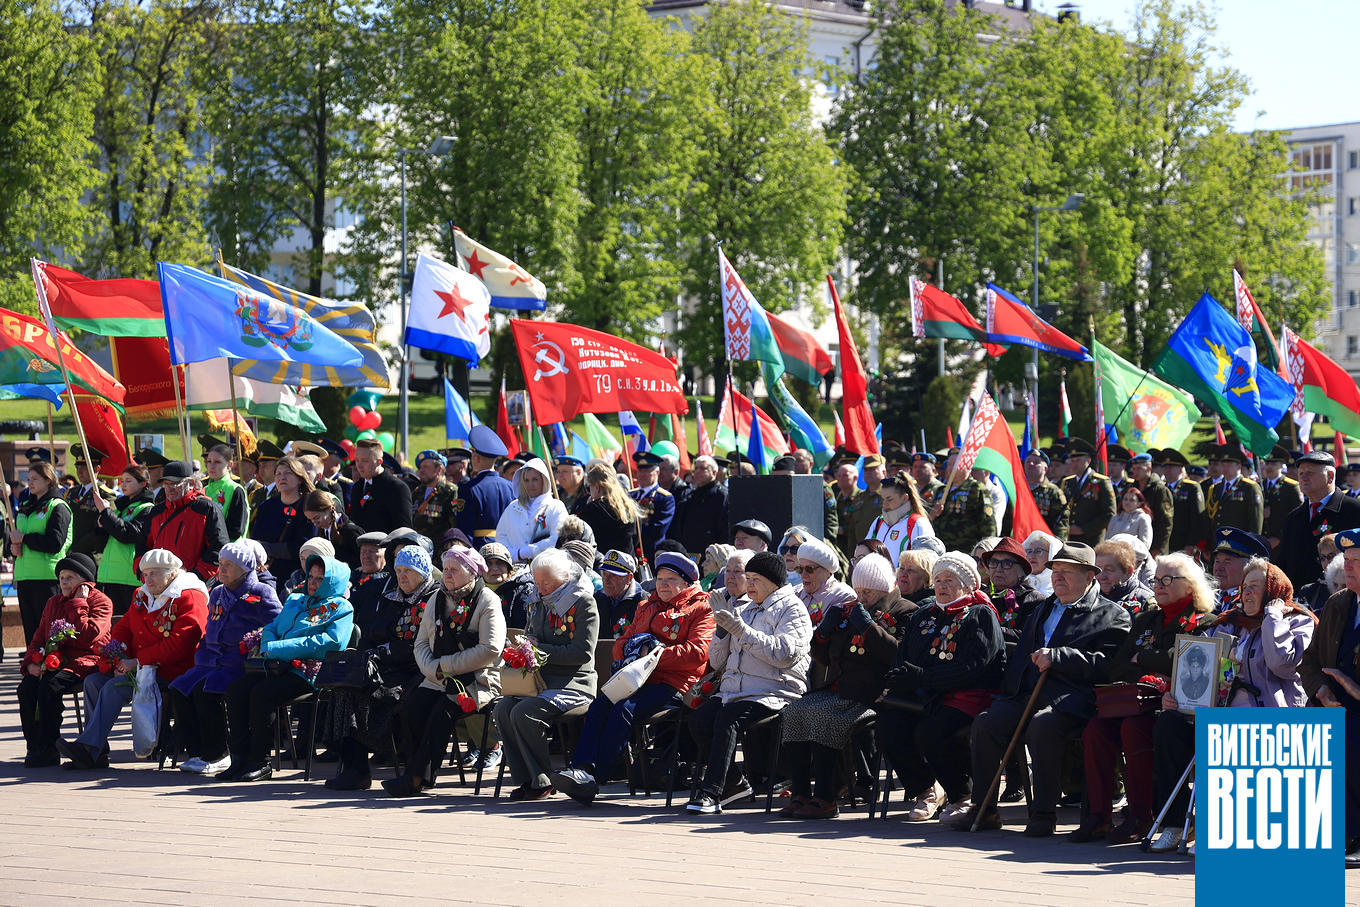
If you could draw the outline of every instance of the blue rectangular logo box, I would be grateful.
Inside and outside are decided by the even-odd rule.
[[[1195,711],[1196,736],[1195,779],[1196,903],[1216,906],[1243,897],[1247,903],[1291,903],[1305,893],[1310,906],[1344,903],[1344,822],[1345,711],[1340,708],[1208,708]]]

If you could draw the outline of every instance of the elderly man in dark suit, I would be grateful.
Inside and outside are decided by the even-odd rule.
[[[1318,557],[1318,540],[1324,535],[1360,527],[1360,499],[1351,498],[1336,488],[1336,470],[1332,454],[1315,450],[1301,456],[1295,462],[1297,480],[1305,501],[1290,513],[1286,521],[1280,544],[1275,553],[1275,561],[1286,573],[1296,589],[1317,580],[1323,572]]]

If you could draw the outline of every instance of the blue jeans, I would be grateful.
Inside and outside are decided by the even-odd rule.
[[[109,735],[114,724],[124,707],[131,702],[134,692],[132,684],[122,673],[106,674],[96,671],[85,678],[83,687],[85,700],[86,724],[77,741],[88,746],[97,753],[106,749]]]
[[[580,740],[573,754],[572,766],[603,772],[610,770],[630,740],[634,723],[646,720],[666,708],[679,704],[680,694],[670,686],[659,684],[645,684],[638,692],[616,704],[603,695],[598,696],[588,710]]]

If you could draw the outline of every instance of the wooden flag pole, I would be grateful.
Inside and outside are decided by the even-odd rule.
[[[47,417],[48,439],[49,452],[51,456],[54,466],[57,461],[57,456],[55,446],[53,416],[54,406],[49,400],[47,406]]]
[[[234,382],[234,376],[232,372],[231,359],[224,359],[227,376],[227,386],[231,401],[233,418],[232,427],[235,443],[236,462],[239,467],[243,454],[241,439],[241,422],[237,406]]]
[[[3,516],[6,529],[6,538],[16,527],[9,505],[10,495],[12,491],[8,483],[2,462],[0,462],[0,488],[3,492],[0,496],[0,512]]]
[[[66,393],[82,448],[88,458],[90,449],[86,440],[75,399],[69,372],[65,364],[62,349],[62,338],[57,335],[42,279],[39,273],[37,259],[31,259],[32,274],[34,281],[41,314],[42,314],[57,356],[58,365],[62,372],[66,388]],[[56,457],[53,449],[54,466]]]
[[[176,404],[176,417],[177,429],[181,438],[183,458],[187,462],[189,458],[189,453],[187,433],[184,427],[183,421],[185,413],[184,403],[180,390],[180,378],[182,374],[182,366],[172,363],[172,383]]]

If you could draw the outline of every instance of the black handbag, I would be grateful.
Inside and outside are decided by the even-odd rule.
[[[277,659],[271,659],[261,656],[251,656],[246,659],[244,672],[249,675],[257,675],[280,676],[288,671],[289,664]]]
[[[322,663],[314,685],[320,689],[354,690],[363,691],[382,685],[382,679],[378,668],[376,654],[370,650],[361,651],[353,649],[328,653]]]

